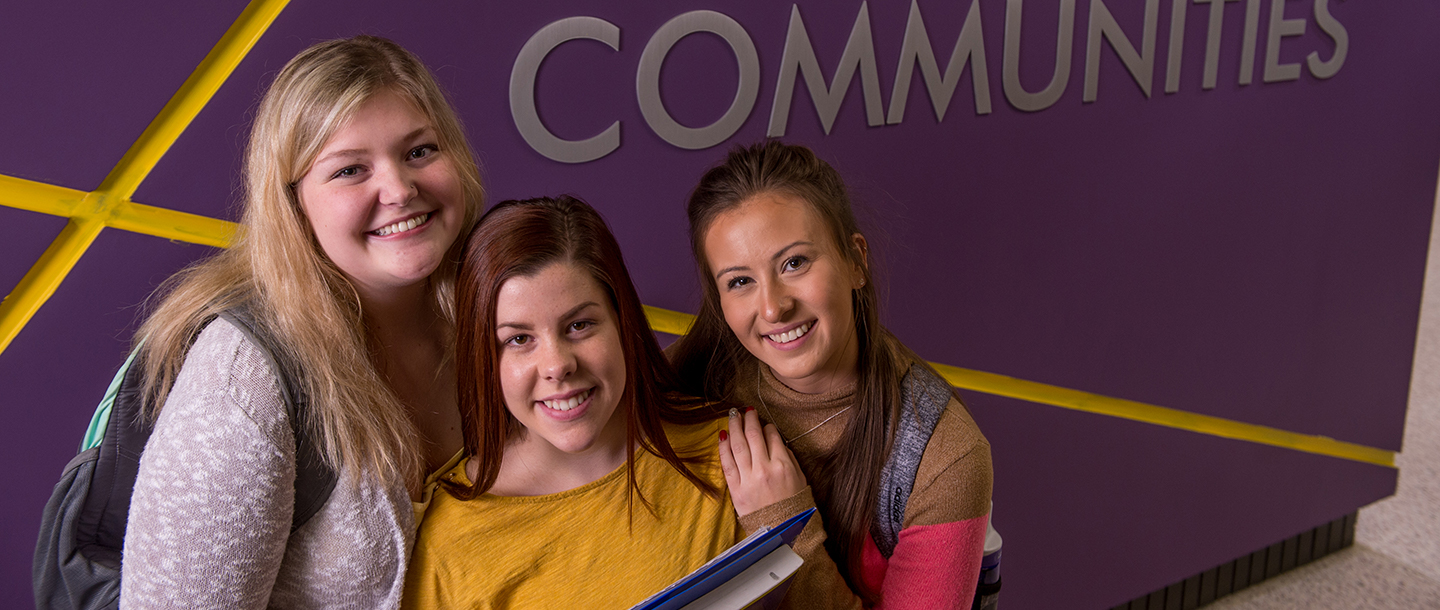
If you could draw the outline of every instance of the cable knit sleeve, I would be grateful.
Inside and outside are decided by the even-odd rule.
[[[173,386],[142,457],[132,499],[123,551],[122,608],[266,608],[284,557],[294,503],[295,444],[278,383],[262,354],[233,325],[218,319],[201,332]]]

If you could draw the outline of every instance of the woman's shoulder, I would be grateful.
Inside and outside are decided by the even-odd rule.
[[[287,440],[283,438],[289,429],[289,415],[279,387],[280,382],[265,351],[254,343],[242,329],[223,317],[216,317],[201,330],[188,352],[161,414],[162,421],[168,412],[176,416],[195,410],[213,411],[220,406],[229,405],[243,413],[278,444]]]
[[[675,452],[683,456],[697,453],[704,454],[715,453],[719,431],[727,429],[728,419],[720,403],[712,403],[696,408],[708,411],[714,409],[713,413],[705,413],[713,418],[691,423],[675,423],[667,422],[663,424],[666,436]]]

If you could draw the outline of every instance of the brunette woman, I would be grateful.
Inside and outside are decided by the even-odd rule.
[[[778,502],[748,498],[740,488],[731,492],[746,531],[774,523],[818,503],[823,520],[812,519],[795,546],[806,563],[786,602],[795,608],[969,608],[976,589],[992,483],[989,445],[956,395],[927,364],[880,325],[867,241],[856,223],[843,181],[832,167],[805,148],[773,141],[737,149],[702,177],[688,204],[692,250],[699,267],[704,298],[695,326],[670,349],[672,359],[692,394],[757,406],[798,460],[810,487]],[[719,444],[723,461],[728,452],[754,453],[733,442]]]
[[[487,212],[465,246],[458,282],[456,369],[467,459],[445,475],[422,524],[406,590],[408,608],[628,608],[697,568],[741,538],[712,444],[727,426],[724,414],[677,391],[678,382],[658,347],[612,234],[593,208],[572,197],[503,202]],[[804,487],[798,479],[766,492],[784,498]]]
[[[233,247],[179,274],[136,338],[155,424],[141,459],[123,544],[122,607],[255,608],[398,607],[415,529],[413,506],[426,472],[443,465],[461,446],[449,358],[457,235],[467,233],[483,204],[479,174],[458,119],[427,69],[416,57],[388,40],[364,36],[315,44],[282,67],[258,108],[246,155],[244,216]],[[337,482],[322,506],[300,529],[291,530],[298,462],[294,429],[302,429]],[[220,314],[239,311],[274,342],[268,354]],[[294,382],[308,400],[304,420],[293,425],[281,389],[284,378]],[[283,380],[268,357],[287,365]]]

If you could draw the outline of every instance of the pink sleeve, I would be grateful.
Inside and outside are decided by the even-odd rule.
[[[987,515],[965,520],[940,524],[911,526],[901,531],[894,551],[888,562],[874,563],[867,558],[866,565],[879,567],[883,570],[882,601],[874,608],[888,610],[970,608],[977,586],[987,525]],[[880,554],[872,545],[867,545],[866,553]],[[866,573],[866,581],[873,582],[872,577],[881,575]]]

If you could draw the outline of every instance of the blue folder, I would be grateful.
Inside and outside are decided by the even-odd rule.
[[[790,546],[817,509],[812,508],[790,518],[773,528],[759,532],[736,545],[709,563],[639,605],[635,606],[630,610],[679,610],[733,578],[783,544]]]

